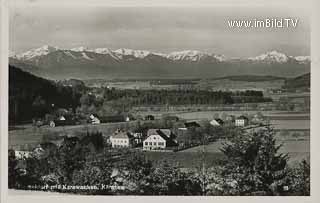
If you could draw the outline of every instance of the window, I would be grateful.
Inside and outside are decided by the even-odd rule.
[[[148,142],[145,142],[145,145],[148,145]]]
[[[158,144],[155,142],[152,144],[155,146]]]
[[[152,142],[149,142],[150,147],[152,144]]]

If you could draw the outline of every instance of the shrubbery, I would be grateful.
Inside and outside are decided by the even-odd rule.
[[[310,195],[310,165],[304,160],[298,167],[291,167],[287,165],[288,156],[278,152],[281,147],[275,144],[274,133],[272,129],[267,129],[252,133],[239,132],[232,137],[228,138],[222,150],[227,158],[222,164],[212,167],[208,167],[205,162],[194,169],[181,170],[179,167],[170,165],[166,162],[156,165],[145,157],[142,152],[135,152],[128,150],[115,151],[101,146],[100,142],[102,137],[101,133],[89,134],[81,138],[66,138],[59,148],[48,148],[49,151],[39,156],[34,156],[23,159],[26,163],[26,171],[19,170],[17,166],[20,161],[15,158],[13,150],[9,154],[9,188],[26,189],[28,185],[54,185],[58,184],[75,185],[92,185],[97,186],[97,190],[71,190],[67,192],[90,194],[114,195],[118,194],[127,195]],[[123,189],[101,189],[101,185],[116,186],[121,186]],[[207,152],[202,152],[198,158],[204,157]],[[59,190],[61,192],[67,191]]]

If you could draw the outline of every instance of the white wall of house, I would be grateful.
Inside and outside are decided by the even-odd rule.
[[[166,148],[166,140],[165,140],[159,135],[150,135],[147,139],[143,141],[143,149],[148,150],[154,149],[158,149],[158,148],[162,149]]]
[[[235,125],[238,126],[245,126],[247,123],[248,122],[244,119],[236,119],[235,121]]]
[[[110,140],[113,148],[128,147],[132,146],[131,145],[130,140],[129,138],[112,138],[111,136]]]

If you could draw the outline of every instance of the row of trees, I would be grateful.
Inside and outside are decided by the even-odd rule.
[[[118,114],[130,112],[133,107],[140,106],[165,105],[169,106],[180,105],[215,105],[241,103],[247,103],[270,102],[271,98],[265,98],[262,92],[249,90],[245,91],[232,92],[218,91],[214,92],[210,91],[182,90],[130,90],[132,89],[123,90],[111,89],[107,88],[105,89],[97,89],[96,93],[84,94],[81,96],[80,101],[81,106],[78,108],[78,112],[88,113],[89,112],[93,112],[101,115],[110,114]]]
[[[232,92],[224,91],[207,91],[185,90],[122,90],[110,89],[106,88],[103,93],[103,97],[106,101],[117,100],[124,98],[131,101],[132,104],[137,106],[144,105],[161,105],[165,104],[174,105],[181,105],[204,104],[212,105],[219,104],[232,104],[237,102],[244,103],[257,102],[270,101],[269,97],[264,99],[262,91],[255,91],[251,90],[243,91]]]
[[[171,165],[165,161],[156,167],[151,160],[146,158],[141,152],[135,152],[125,150],[116,152],[104,149],[97,143],[104,143],[100,140],[101,134],[88,135],[81,139],[66,139],[60,148],[53,148],[45,155],[24,159],[27,163],[25,173],[18,172],[17,161],[13,152],[9,153],[9,188],[25,188],[29,185],[54,185],[59,184],[64,185],[88,185],[97,187],[92,190],[67,190],[52,189],[62,192],[71,192],[87,194],[115,195],[113,194],[132,195],[310,195],[310,165],[305,161],[295,167],[290,167],[287,163],[289,156],[279,153],[280,146],[275,145],[274,132],[270,128],[253,133],[241,132],[228,139],[223,146],[222,151],[226,158],[222,164],[214,166],[209,166],[204,162],[195,168],[186,171]],[[122,188],[111,189],[110,187],[104,188],[107,186],[122,186]],[[205,151],[199,154],[200,159],[207,155]],[[87,149],[88,143],[95,147],[91,149]]]

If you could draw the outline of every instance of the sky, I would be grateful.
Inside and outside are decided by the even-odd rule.
[[[70,48],[82,46],[90,48],[106,47],[111,49],[126,48],[155,51],[165,53],[183,50],[197,50],[226,55],[232,57],[246,57],[258,55],[267,51],[276,50],[293,56],[310,54],[310,29],[308,12],[302,10],[297,7],[267,6],[256,5],[250,6],[233,6],[229,5],[209,6],[152,6],[148,7],[136,6],[122,6],[118,7],[102,6],[64,6],[57,4],[53,6],[33,5],[15,5],[11,7],[9,19],[9,43],[10,51],[19,53],[45,45],[57,46],[61,48]],[[277,18],[288,18],[298,18],[298,24],[296,28],[229,28],[227,21],[231,20]]]

